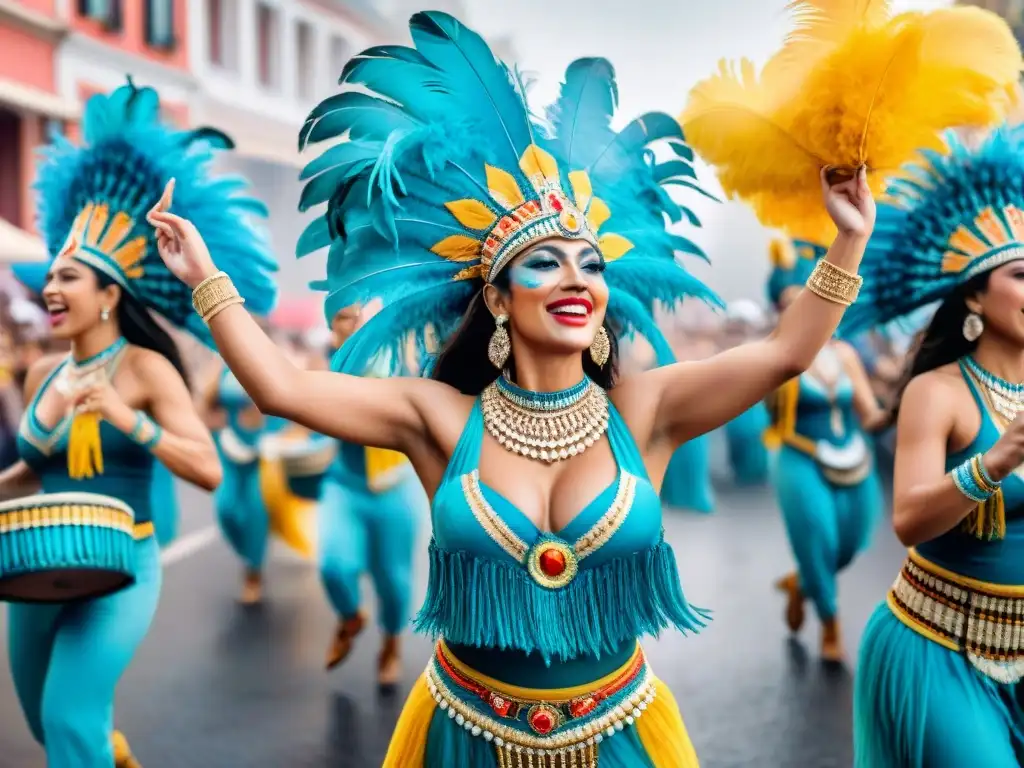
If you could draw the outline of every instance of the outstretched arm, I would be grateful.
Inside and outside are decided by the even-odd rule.
[[[286,418],[317,432],[364,445],[421,454],[428,437],[427,412],[443,411],[444,403],[457,394],[455,390],[437,382],[408,378],[370,379],[299,368],[280,350],[240,304],[220,305],[207,315],[209,326],[220,355],[261,412]],[[160,254],[174,274],[193,289],[218,271],[199,233],[191,223],[169,212],[173,180],[160,201],[149,214],[149,222],[156,228]]]
[[[720,426],[746,410],[790,379],[804,372],[836,331],[845,309],[844,305],[825,299],[809,290],[803,290],[783,314],[774,333],[767,338],[743,344],[704,360],[676,364],[646,372],[623,383],[622,398],[634,401],[644,399],[647,411],[653,409],[648,433],[653,440],[665,439],[673,445],[678,445]],[[822,183],[826,206],[840,232],[824,259],[848,273],[856,273],[874,224],[875,208],[863,169],[856,178],[833,186],[828,185],[822,171]]]

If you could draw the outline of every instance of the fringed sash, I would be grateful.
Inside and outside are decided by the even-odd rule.
[[[684,632],[696,632],[709,621],[710,612],[689,605],[682,590],[672,547],[662,539],[655,547],[582,569],[568,585],[555,589],[542,588],[519,563],[442,550],[432,541],[429,549],[430,567],[427,595],[415,622],[417,630],[459,644],[539,653],[548,661],[611,653],[625,642],[672,627]]]

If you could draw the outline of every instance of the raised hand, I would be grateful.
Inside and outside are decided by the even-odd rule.
[[[875,201],[867,183],[866,168],[861,167],[852,178],[833,173],[836,169],[823,168],[821,172],[821,182],[824,201],[827,211],[841,234],[867,237],[872,233],[875,223],[876,212]]]
[[[190,221],[169,212],[173,197],[174,179],[170,179],[159,201],[147,214],[147,220],[156,230],[157,243],[159,254],[170,271],[179,279],[193,289],[205,279],[218,271],[201,236]]]

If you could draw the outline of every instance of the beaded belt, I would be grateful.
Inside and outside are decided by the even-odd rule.
[[[887,597],[888,605],[897,617],[914,630],[949,649],[963,653],[974,667],[987,676],[1000,683],[1014,683],[1024,678],[1024,586],[997,585],[979,581],[956,574],[932,563],[910,549],[908,558]]]
[[[453,656],[442,641],[437,644],[436,652],[427,668],[426,681],[431,694],[442,710],[464,729],[494,745],[500,768],[596,768],[599,744],[634,723],[654,699],[654,677],[639,646],[628,663],[585,693],[573,688],[576,695],[566,699],[554,689],[547,698],[525,698],[496,682],[475,674]]]

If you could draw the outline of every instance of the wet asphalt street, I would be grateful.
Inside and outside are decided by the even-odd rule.
[[[405,684],[397,699],[378,699],[372,682],[379,639],[375,628],[364,632],[347,664],[330,674],[321,665],[334,622],[313,567],[277,550],[269,565],[265,606],[251,610],[236,605],[240,568],[213,528],[209,499],[187,487],[182,490],[183,519],[178,543],[167,551],[163,594],[154,626],[119,688],[117,719],[145,768],[368,768],[380,766],[404,693],[425,665],[431,647],[423,638],[410,638],[405,645]],[[848,768],[851,764],[851,672],[826,669],[817,661],[819,623],[810,618],[798,642],[790,638],[782,620],[783,600],[770,585],[792,566],[771,491],[720,488],[718,514],[707,517],[667,511],[666,534],[675,548],[689,599],[716,612],[712,625],[696,638],[670,634],[645,645],[656,671],[674,690],[704,768]],[[894,578],[903,553],[884,521],[871,548],[840,579],[841,626],[853,658],[865,620]],[[45,760],[26,729],[15,698],[6,661],[6,610],[0,607],[3,661],[0,671],[0,768],[44,768]],[[425,558],[421,558],[419,596],[424,588]]]

